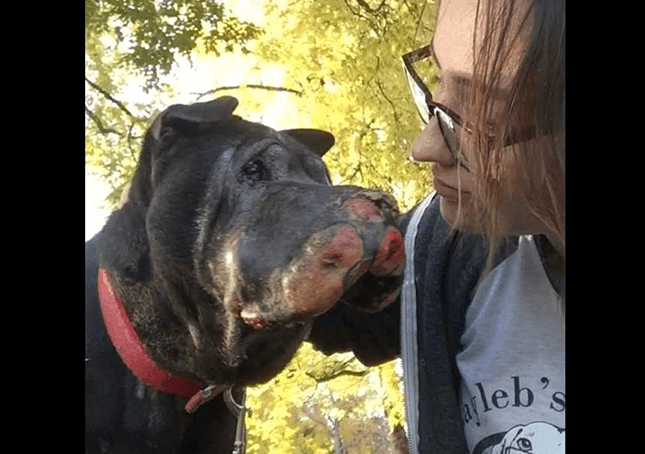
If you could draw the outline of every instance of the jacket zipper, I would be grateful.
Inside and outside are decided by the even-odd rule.
[[[406,265],[401,300],[401,349],[403,368],[403,382],[404,386],[403,393],[405,404],[406,419],[408,430],[409,454],[418,454],[419,435],[418,430],[418,369],[416,299],[414,260],[415,243],[419,224],[421,218],[435,194],[434,190],[421,203],[416,209],[406,230],[405,241]]]

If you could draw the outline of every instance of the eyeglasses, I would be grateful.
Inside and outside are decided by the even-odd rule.
[[[459,138],[463,128],[470,133],[470,128],[466,127],[462,128],[462,121],[460,116],[449,108],[441,104],[434,102],[430,91],[415,70],[412,64],[431,56],[431,46],[429,45],[413,51],[402,56],[404,72],[414,101],[422,120],[425,124],[429,123],[434,115],[437,119],[439,128],[452,156],[458,164],[468,170],[467,160],[460,152],[460,143]]]
[[[402,58],[404,72],[414,101],[421,118],[425,124],[429,123],[434,115],[437,119],[439,128],[451,154],[457,163],[469,171],[467,159],[460,151],[460,139],[462,132],[473,133],[470,125],[464,123],[458,114],[446,106],[433,101],[432,94],[414,68],[413,64],[431,56],[431,44],[401,56]],[[505,137],[504,146],[509,146],[522,141],[528,140],[536,136],[534,125],[514,129]],[[494,139],[495,135],[488,133],[488,140],[490,144]]]

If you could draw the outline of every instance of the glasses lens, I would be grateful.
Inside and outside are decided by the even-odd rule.
[[[439,126],[445,141],[455,161],[467,168],[467,160],[460,152],[460,144],[459,137],[461,133],[461,128],[448,114],[438,107],[434,106],[434,115],[436,115]]]
[[[419,112],[424,123],[428,123],[430,119],[430,110],[427,104],[426,99],[426,95],[422,89],[414,79],[410,73],[407,67],[403,64],[404,71],[410,91],[416,107]]]

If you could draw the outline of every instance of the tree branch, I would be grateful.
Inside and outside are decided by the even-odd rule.
[[[394,104],[386,94],[381,81],[378,78],[376,81],[376,85],[379,89],[384,99],[391,105],[393,114],[397,125],[399,124],[399,118],[397,113],[395,104]]]
[[[134,137],[133,134],[133,130],[136,122],[132,122],[129,129],[128,134],[128,147],[132,157],[136,160],[137,156],[137,154],[133,148],[133,139],[137,140],[141,137]]]
[[[89,85],[100,93],[110,101],[117,105],[118,107],[131,117],[136,118],[125,106],[123,103],[113,97],[106,91],[93,82],[89,80],[86,75],[85,80]]]
[[[294,94],[298,96],[302,96],[302,92],[294,89],[283,87],[268,86],[257,84],[248,84],[244,85],[226,86],[216,88],[200,94],[198,93],[191,93],[199,95],[199,98],[211,94],[216,93],[220,91],[233,90],[244,88],[258,89],[270,91],[285,92]]]
[[[332,426],[332,434],[334,442],[334,450],[335,454],[347,454],[347,450],[344,446],[342,438],[340,432],[340,424],[337,418],[328,417]]]
[[[105,128],[102,123],[86,105],[85,108],[86,113],[89,117],[96,125],[98,129],[102,134],[106,134],[110,133],[122,136],[123,134],[111,128]]]
[[[353,8],[348,1],[349,0],[344,0],[345,4],[352,14],[358,17],[367,21],[372,29],[379,35],[381,31],[377,24],[372,20],[368,17],[362,14],[361,14],[359,10]],[[371,11],[371,7],[370,9],[368,4],[369,11]],[[360,6],[360,1],[359,4]]]
[[[365,376],[369,371],[358,371],[344,370],[340,370],[340,371],[332,373],[322,376],[322,377],[314,375],[314,374],[306,370],[305,374],[313,379],[318,383],[329,381],[343,375],[358,376]]]

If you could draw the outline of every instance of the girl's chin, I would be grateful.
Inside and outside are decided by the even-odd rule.
[[[452,199],[446,198],[440,195],[440,213],[443,218],[450,226],[454,228],[460,227],[455,224],[457,220],[458,208],[458,202]]]
[[[453,228],[459,230],[463,230],[475,233],[481,231],[481,229],[469,213],[462,208],[461,213],[459,211],[459,204],[457,200],[440,196],[440,213],[444,220]]]

